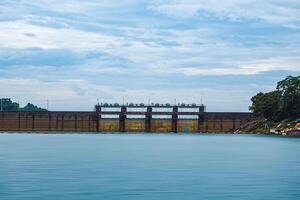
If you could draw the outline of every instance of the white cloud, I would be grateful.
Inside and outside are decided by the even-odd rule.
[[[284,1],[276,0],[266,0],[262,1],[252,0],[222,0],[224,1],[216,0],[172,0],[167,2],[161,1],[156,1],[152,4],[151,8],[159,12],[164,13],[170,16],[186,18],[193,17],[199,14],[211,14],[217,17],[222,18],[227,18],[231,20],[250,19],[257,19],[272,23],[284,25],[293,25],[299,28],[300,24],[300,2],[297,0],[288,0]]]
[[[99,67],[93,66],[82,66],[80,70],[83,72],[93,73],[93,74],[97,73],[106,74],[114,74],[125,75],[130,73],[130,70],[126,69],[127,68],[115,67],[109,67],[97,66]]]
[[[198,68],[194,67],[178,68],[173,70],[174,73],[178,72],[187,75],[191,76],[200,75],[221,76],[226,75],[254,75],[272,71],[289,71],[300,72],[300,61],[299,57],[295,58],[287,57],[289,58],[273,59],[265,60],[261,60],[239,66],[223,68]]]
[[[264,46],[257,46],[253,48],[241,46],[239,43],[233,43],[224,41],[219,38],[216,30],[207,28],[181,31],[177,30],[164,30],[162,35],[159,29],[152,30],[127,28],[123,35],[113,36],[115,35],[98,32],[90,32],[73,29],[43,27],[30,24],[25,21],[17,21],[13,22],[0,22],[0,43],[3,48],[11,48],[20,49],[35,47],[46,49],[69,49],[73,51],[84,52],[101,50],[111,56],[111,59],[105,60],[101,57],[95,59],[82,64],[81,68],[82,72],[106,73],[117,74],[127,74],[137,70],[142,74],[153,74],[162,72],[166,75],[176,73],[181,73],[185,75],[250,75],[279,70],[297,71],[299,67],[297,56],[297,51],[298,47],[294,47],[293,43],[287,43],[292,45],[286,47],[286,51],[282,51],[282,46],[269,48]],[[121,58],[120,66],[110,67],[115,58]],[[179,45],[173,46],[165,45],[163,42],[170,39]],[[261,55],[265,55],[266,59],[258,59]],[[129,62],[121,64],[122,60]]]
[[[72,29],[58,29],[47,27],[43,27],[29,24],[23,21],[16,21],[14,22],[0,22],[0,46],[7,48],[25,48],[38,47],[46,49],[53,48],[61,48],[82,49],[88,49],[107,48],[110,46],[119,45],[119,38],[103,34],[83,31]],[[29,37],[28,34],[34,35],[34,37]]]
[[[230,111],[236,104],[239,111],[247,109],[249,97],[262,87],[247,85],[247,83],[231,91],[232,84],[239,75],[245,75],[242,79],[252,79],[249,75],[266,74],[258,77],[267,77],[275,81],[267,72],[284,70],[291,74],[298,73],[300,68],[299,50],[299,0],[267,0],[263,1],[253,0],[206,0],[157,0],[153,1],[131,0],[118,1],[114,0],[83,0],[50,0],[32,1],[22,0],[20,1],[7,1],[0,5],[1,12],[0,21],[0,89],[3,95],[26,100],[42,105],[49,99],[55,109],[84,110],[91,110],[97,98],[107,101],[120,101],[124,96],[129,101],[147,102],[148,98],[161,102],[172,102],[175,96],[180,96],[179,101],[194,102],[204,96],[210,108],[222,110],[225,103]],[[223,77],[230,79],[222,89],[212,87],[209,81],[218,82],[221,75],[236,75],[235,78]],[[245,23],[248,19],[253,20],[249,25]],[[202,88],[203,83],[209,85],[208,88]],[[204,15],[203,21],[198,19]],[[217,92],[221,98],[215,97]],[[294,30],[286,29],[291,26]]]

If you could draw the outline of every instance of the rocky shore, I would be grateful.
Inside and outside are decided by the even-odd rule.
[[[267,119],[263,118],[260,118],[247,123],[240,128],[236,130],[235,131],[236,134],[248,134],[252,133],[257,134],[268,134],[283,135],[296,136],[300,136],[300,123],[297,123],[297,120],[287,119],[280,122],[273,122]]]

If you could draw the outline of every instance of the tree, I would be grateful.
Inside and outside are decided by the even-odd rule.
[[[23,111],[47,111],[47,110],[34,105],[30,103],[29,103],[23,108],[20,109]]]
[[[11,101],[11,99],[7,98],[4,98],[0,99],[0,107],[1,111],[18,111],[19,109],[19,104]]]
[[[277,91],[271,91],[273,92],[263,93],[261,92],[259,93],[255,96],[251,98],[252,104],[249,108],[252,112],[253,110],[254,115],[258,117],[263,117],[268,119],[277,120],[278,118],[278,109],[279,105],[278,104],[279,96],[279,92]]]
[[[290,118],[299,117],[300,115],[300,76],[295,77],[289,76],[287,78],[277,83],[277,89],[280,94],[280,100],[279,105],[280,103],[280,108],[279,108],[281,116],[284,118]]]
[[[20,107],[18,103],[12,101],[11,99],[7,98],[4,98],[0,99],[0,111],[39,111],[47,111],[47,110],[34,105],[30,103],[28,103],[25,107],[21,108]]]
[[[251,98],[252,104],[249,108],[253,112],[255,116],[259,117],[263,117],[275,121],[279,121],[285,119],[292,119],[300,117],[300,76],[295,77],[289,76],[281,81],[277,83],[276,90],[271,92],[265,93],[260,92],[255,96]]]

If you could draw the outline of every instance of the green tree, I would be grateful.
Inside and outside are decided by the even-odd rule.
[[[277,83],[277,90],[280,94],[280,100],[279,105],[280,105],[279,109],[281,117],[284,118],[292,118],[299,117],[300,115],[300,76],[295,77],[291,76],[288,76],[288,77],[281,81]]]
[[[0,107],[1,111],[18,111],[19,109],[19,104],[15,102],[12,102],[11,99],[7,98],[3,98],[1,99],[0,100]]]
[[[47,111],[47,110],[34,105],[30,103],[29,103],[23,108],[20,109],[23,111]]]
[[[255,96],[251,98],[252,104],[249,108],[252,112],[253,110],[254,115],[258,117],[263,117],[268,119],[277,120],[278,118],[278,111],[279,103],[278,105],[279,99],[279,92],[277,91],[271,91],[273,92],[263,93],[261,92],[259,93]]]
[[[264,93],[260,92],[255,96],[251,98],[252,104],[249,108],[253,112],[255,116],[259,117],[263,117],[275,121],[279,121],[285,119],[292,119],[300,117],[300,76],[295,77],[289,76],[278,83],[275,91]]]
[[[7,98],[3,98],[1,99],[0,100],[0,111],[39,111],[37,112],[47,111],[47,110],[34,105],[30,103],[28,103],[25,107],[21,108],[20,107],[18,103],[12,101],[11,99]]]

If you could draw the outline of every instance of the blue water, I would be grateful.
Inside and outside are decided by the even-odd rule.
[[[248,199],[258,200],[267,199],[273,200],[292,199],[300,199],[300,139],[270,136],[248,135],[186,135],[164,134],[0,134],[0,200],[98,200],[123,199],[138,200],[167,199],[173,200],[180,199],[203,199],[207,200],[214,199]]]

